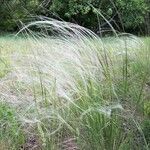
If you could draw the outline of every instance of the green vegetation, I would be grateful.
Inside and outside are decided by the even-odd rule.
[[[150,109],[149,111],[150,91],[150,63],[149,59],[150,53],[150,46],[149,44],[150,38],[139,38],[129,35],[119,35],[115,37],[101,39],[96,35],[90,31],[80,26],[51,19],[47,20],[34,22],[28,25],[23,29],[20,32],[27,36],[26,38],[16,37],[14,38],[0,37],[1,53],[0,58],[10,65],[3,65],[0,78],[0,97],[1,101],[6,101],[7,105],[2,103],[0,107],[0,123],[1,127],[0,132],[1,134],[0,147],[5,147],[2,149],[17,149],[21,148],[28,149],[46,149],[59,150],[63,149],[67,150],[72,149],[101,150],[126,150],[131,149],[142,150],[148,150],[150,147],[149,135],[150,125]],[[41,35],[29,30],[31,26],[36,26],[41,29]],[[55,34],[53,36],[45,35],[50,31]]]
[[[15,110],[14,110],[6,104],[2,102],[0,104],[0,149],[6,150],[7,149],[19,149],[21,145],[25,142],[24,136],[21,125],[18,120],[17,117]]]
[[[62,20],[73,22],[88,28],[96,32],[106,32],[111,29],[106,22],[106,20],[101,16],[104,16],[113,26],[117,31],[123,32],[127,32],[137,34],[150,34],[150,30],[149,26],[150,22],[150,4],[149,0],[10,0],[4,1],[6,0],[0,0],[0,19],[1,17],[0,28],[1,32],[14,32],[17,28],[21,26],[21,22],[25,23],[31,20],[33,21],[33,17],[38,15],[50,17],[58,19],[59,18],[64,19]]]

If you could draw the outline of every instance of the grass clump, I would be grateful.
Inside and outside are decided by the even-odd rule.
[[[21,128],[21,124],[20,124],[18,119],[17,118],[15,110],[10,107],[6,104],[1,102],[0,105],[0,144],[2,145],[0,145],[2,149],[19,149],[22,144],[23,144],[25,140],[22,129]]]
[[[149,127],[147,123],[143,125],[143,122],[149,118],[148,99],[149,101],[149,86],[150,74],[149,69],[150,63],[149,58],[150,54],[148,42],[144,43],[141,39],[130,35],[118,35],[110,39],[101,39],[96,35],[87,29],[73,24],[50,19],[44,19],[40,21],[33,22],[23,28],[20,32],[24,34],[26,38],[20,39],[16,39],[16,45],[12,47],[14,49],[7,51],[11,59],[10,63],[11,69],[9,74],[1,83],[2,87],[0,95],[2,99],[10,103],[15,109],[21,124],[25,131],[27,139],[23,145],[31,149],[35,146],[40,149],[52,149],[56,150],[63,149],[87,149],[104,150],[149,149],[149,143],[148,136],[146,133]],[[29,29],[34,26],[40,33],[34,32]],[[1,112],[7,112],[6,108]],[[7,136],[9,137],[7,133],[1,132]],[[15,116],[14,112],[11,116]],[[15,118],[10,118],[10,121]],[[12,133],[9,129],[8,132]],[[31,142],[33,140],[36,142]]]

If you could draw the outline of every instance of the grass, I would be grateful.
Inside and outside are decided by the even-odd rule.
[[[0,131],[0,145],[1,149],[10,149],[11,146],[11,149],[18,149],[20,148],[20,144],[21,146],[25,141],[24,135],[22,129],[20,122],[17,119],[17,118],[15,110],[14,110],[8,106],[9,105],[1,102],[0,109],[0,128],[1,126]]]
[[[150,92],[150,63],[149,59],[150,53],[150,46],[149,44],[150,38],[138,38],[134,36],[121,36],[101,39],[88,30],[76,25],[52,20],[42,21],[32,23],[24,28],[21,32],[25,35],[26,38],[18,37],[1,37],[0,40],[1,49],[0,62],[1,69],[0,74],[0,97],[2,105],[0,107],[0,123],[2,127],[6,123],[6,129],[1,127],[1,138],[0,142],[2,149],[48,149],[57,150],[62,149],[69,150],[73,149],[100,150],[126,150],[131,149],[142,150],[148,150],[150,146],[149,132],[150,128],[150,112],[149,108]],[[41,34],[37,34],[30,30],[30,26],[36,26],[41,28]],[[49,36],[47,33],[52,32],[54,36]],[[8,140],[10,144],[5,145]]]

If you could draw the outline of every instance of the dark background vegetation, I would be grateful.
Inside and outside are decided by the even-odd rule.
[[[105,31],[105,33],[108,33],[110,29],[109,25],[106,22],[105,18],[112,24],[116,31],[123,32],[127,32],[138,35],[150,35],[150,0],[0,0],[0,33],[13,32],[18,31],[21,26],[21,22],[25,23],[31,21],[36,16],[43,16],[50,17],[58,19],[64,19],[62,20],[73,22],[88,28],[98,34],[103,34],[99,31]],[[102,16],[103,15],[105,19]]]

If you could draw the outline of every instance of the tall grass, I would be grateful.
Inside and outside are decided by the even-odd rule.
[[[149,119],[147,107],[149,98],[147,90],[150,78],[150,74],[149,47],[140,39],[131,35],[118,35],[110,39],[101,39],[91,31],[80,26],[71,23],[63,22],[51,19],[44,20],[32,22],[24,27],[16,36],[14,42],[16,42],[14,48],[9,47],[10,51],[5,55],[4,49],[1,55],[2,65],[4,60],[8,62],[8,66],[0,71],[2,74],[0,82],[1,86],[0,91],[0,99],[9,102],[10,106],[16,109],[19,122],[24,128],[24,132],[26,136],[26,142],[21,147],[33,148],[35,146],[40,149],[55,149],[53,150],[64,149],[68,150],[75,149],[104,150],[149,149],[149,141],[145,132],[150,128],[142,122]],[[30,137],[36,141],[35,143],[29,141]],[[23,34],[24,38],[19,38],[18,34]],[[31,147],[27,146],[31,143]],[[35,29],[35,32],[30,29]],[[11,45],[14,45],[12,41]]]

